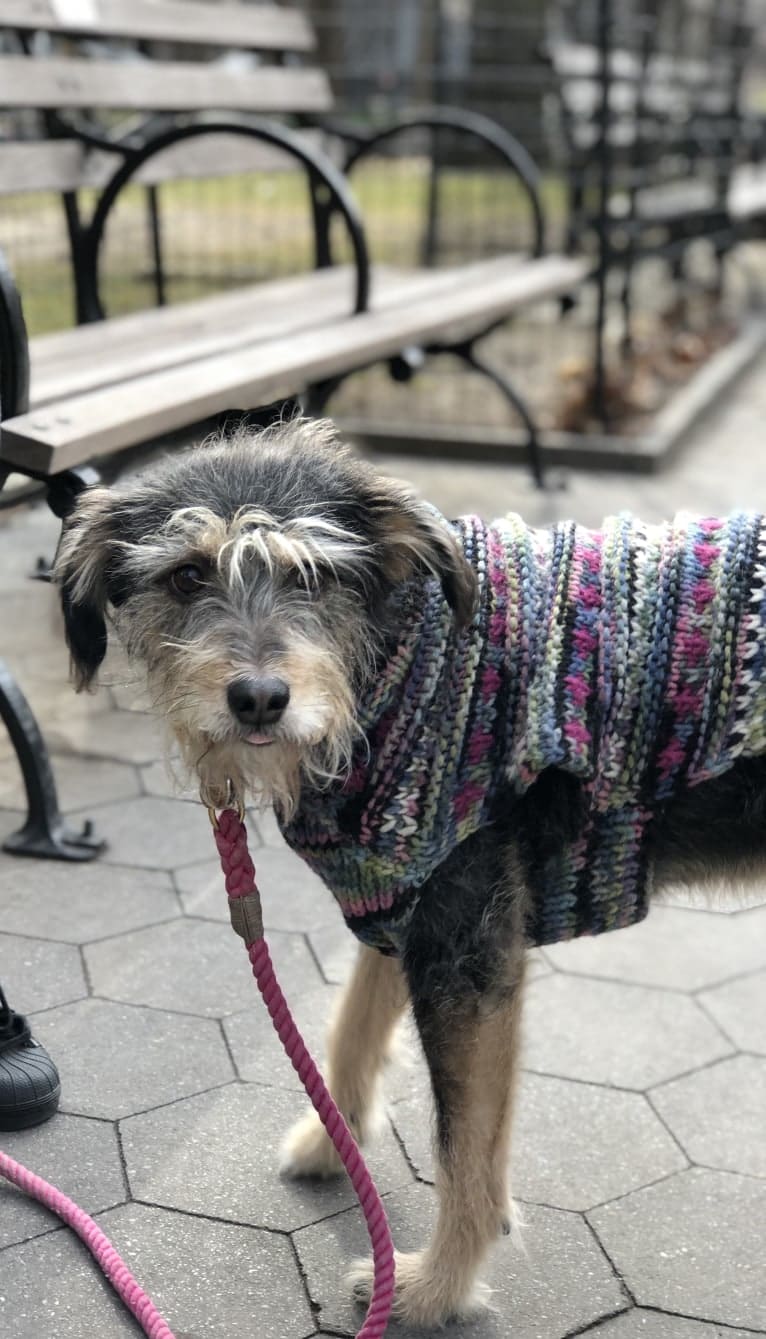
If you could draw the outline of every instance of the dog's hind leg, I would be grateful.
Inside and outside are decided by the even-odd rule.
[[[376,1110],[379,1077],[390,1048],[393,1032],[409,1000],[406,984],[399,960],[362,946],[352,976],[343,994],[337,1014],[329,1034],[327,1048],[327,1083],[334,1099],[355,1137],[361,1142],[370,1133]],[[342,1170],[340,1160],[316,1113],[312,1111],[292,1128],[287,1137],[283,1151],[282,1170],[291,1176],[330,1176]]]
[[[519,965],[517,980],[496,999],[478,996],[440,1003],[422,997],[414,1002],[415,1015],[430,1068],[436,1111],[438,1218],[432,1241],[421,1253],[397,1255],[395,1315],[413,1325],[435,1327],[452,1317],[465,1318],[482,1308],[488,1292],[476,1279],[492,1241],[511,1230],[507,1183],[513,1079],[518,1041],[523,966]],[[365,1260],[353,1268],[351,1281],[359,1301],[369,1297],[372,1266]]]

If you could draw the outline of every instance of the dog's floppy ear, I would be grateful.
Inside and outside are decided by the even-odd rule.
[[[416,572],[429,572],[440,580],[445,598],[452,609],[458,626],[462,628],[470,623],[476,608],[478,589],[476,575],[468,562],[456,537],[438,512],[420,500],[404,486],[393,481],[378,479],[367,500],[381,550],[383,570],[388,579],[395,583],[405,580]]]
[[[71,654],[73,678],[78,692],[90,685],[106,654],[107,636],[105,609],[107,599],[106,574],[113,534],[111,494],[101,487],[86,490],[79,498],[73,511],[65,521],[55,563],[54,578],[59,587],[67,642]]]

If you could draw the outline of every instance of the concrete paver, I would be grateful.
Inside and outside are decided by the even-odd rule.
[[[81,864],[47,864],[42,872],[38,861],[0,860],[0,900],[3,928],[9,931],[72,944],[80,944],[167,920],[180,914],[180,907],[168,876],[164,873],[110,868],[106,873],[101,862]]]
[[[556,974],[531,982],[525,1004],[525,1041],[522,1063],[537,1072],[641,1091],[731,1053],[731,1045],[692,998],[675,992],[650,989],[627,983]]]
[[[229,1081],[234,1072],[216,1021],[95,999],[89,999],[35,1016],[35,1036],[56,1058],[62,1080],[62,1110],[110,1119],[157,1107]]]
[[[639,1305],[760,1331],[766,1330],[766,1292],[763,1285],[763,1266],[766,1237],[763,1180],[692,1167],[659,1184],[645,1188],[590,1213],[587,1219]]]
[[[760,966],[766,937],[766,907],[747,910],[736,916],[721,917],[706,911],[691,911],[657,905],[644,921],[613,936],[604,935],[577,940],[548,947],[544,951],[550,962],[561,971],[692,992],[714,985],[748,969],[748,963],[754,969]]]
[[[297,1093],[269,1089],[267,1094],[253,1085],[235,1083],[121,1122],[121,1134],[129,1183],[136,1198],[198,1214],[275,1229],[292,1230],[348,1208],[356,1199],[347,1179],[340,1177],[317,1183],[290,1180],[279,1175],[280,1150],[286,1131],[307,1110],[308,1098]],[[370,1166],[381,1190],[396,1188],[411,1180],[406,1164],[390,1129],[385,1130],[370,1151]]]
[[[702,992],[699,998],[700,1002],[734,1044],[745,1050],[766,1055],[766,971],[760,971],[733,980],[713,990]]]
[[[118,1001],[213,1018],[240,1011],[253,1003],[253,984],[243,946],[227,925],[182,918],[105,940],[85,948],[85,959],[94,994]],[[314,979],[319,984],[319,973],[303,936],[296,933],[271,935],[270,949],[285,992],[301,990]],[[156,972],[156,961],[163,962],[163,972]]]
[[[116,1128],[106,1121],[62,1114],[56,1119],[31,1130],[3,1133],[0,1142],[3,1150],[20,1163],[33,1169],[42,1177],[53,1182],[91,1215],[125,1201],[128,1197],[127,1183],[123,1171]],[[52,1213],[0,1178],[0,1247],[47,1233],[59,1226],[59,1221]]]
[[[655,1089],[652,1094],[653,1105],[693,1162],[710,1167],[766,1177],[766,1136],[763,1116],[766,1111],[766,1059],[739,1054]]]
[[[19,1012],[47,1009],[87,997],[88,991],[79,951],[75,945],[55,943],[14,935],[0,933],[0,961],[3,965],[2,981],[7,994],[16,1000]]]

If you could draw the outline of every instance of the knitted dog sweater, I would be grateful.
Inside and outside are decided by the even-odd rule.
[[[541,855],[541,876],[528,929],[530,943],[543,944],[629,925],[645,916],[650,888],[645,836],[652,816],[683,785],[696,785],[727,770],[737,757],[766,753],[766,525],[759,515],[737,514],[726,520],[680,517],[666,525],[646,525],[626,516],[610,519],[598,533],[565,522],[545,531],[530,529],[515,515],[487,525],[472,516],[452,526],[479,581],[479,604],[471,626],[459,633],[436,580],[411,585],[401,596],[401,637],[358,709],[364,736],[348,779],[325,791],[307,791],[283,835],[330,887],[349,925],[365,944],[400,953],[421,887],[451,851],[489,821],[500,789],[524,793],[547,767],[563,769],[581,780],[585,804],[577,832],[554,856]]]

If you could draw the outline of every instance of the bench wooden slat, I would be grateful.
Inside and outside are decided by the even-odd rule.
[[[49,191],[74,191],[84,188],[102,188],[124,160],[120,154],[89,150],[75,140],[0,142],[0,196]],[[157,185],[167,181],[213,178],[257,171],[281,171],[300,170],[295,158],[275,146],[239,135],[211,135],[179,142],[147,161],[136,173],[135,182],[147,185]],[[305,131],[301,137],[318,146],[318,132]]]
[[[319,69],[268,67],[247,71],[189,62],[122,61],[15,57],[0,57],[0,105],[9,108],[73,109],[104,108],[149,111],[233,110],[259,112],[303,112],[328,110],[333,103],[327,76]]]
[[[138,313],[30,340],[31,402],[35,407],[95,388],[129,380],[153,371],[177,366],[263,338],[272,338],[346,315],[353,309],[353,272],[351,267],[339,267],[246,286],[232,291],[172,307]]]
[[[300,392],[314,382],[396,354],[405,344],[455,341],[486,329],[492,322],[533,301],[563,293],[577,286],[587,274],[587,263],[557,256],[523,264],[493,261],[450,271],[451,287],[429,292],[423,286],[415,300],[402,293],[394,306],[334,321],[320,327],[250,346],[72,398],[5,422],[0,455],[7,462],[53,473],[103,453],[116,451],[189,425],[229,408],[248,408]]]
[[[183,3],[178,0],[0,0],[0,24],[19,29],[83,35],[197,43],[221,47],[236,46],[247,49],[290,51],[307,51],[313,49],[315,41],[311,25],[300,11],[273,4]]]
[[[96,388],[136,378],[149,372],[178,366],[206,356],[323,325],[352,312],[354,270],[348,265],[256,284],[169,308],[134,314],[33,339],[30,343],[32,375],[31,401],[34,408]],[[391,306],[403,296],[412,301],[424,293],[443,292],[466,280],[466,272],[447,269],[412,273],[378,266],[372,273],[372,289],[376,310]],[[505,265],[523,264],[523,258],[507,258]]]
[[[729,196],[729,210],[732,217],[739,222],[766,215],[766,169],[760,165],[744,165],[734,173]]]

